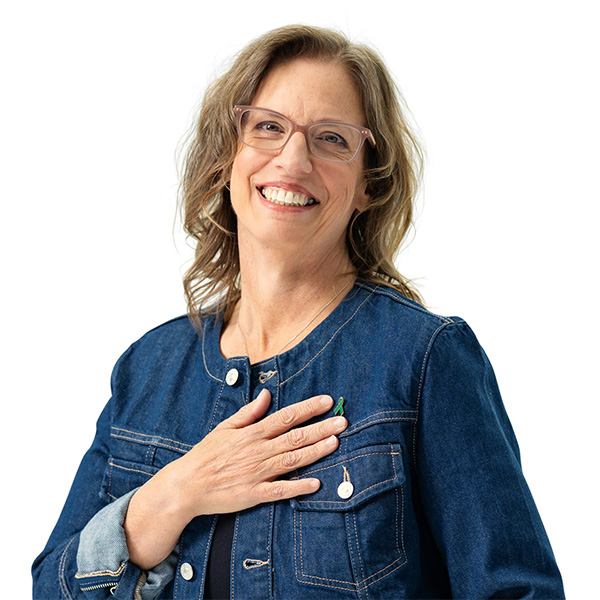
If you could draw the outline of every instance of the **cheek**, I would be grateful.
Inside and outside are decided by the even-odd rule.
[[[265,157],[258,154],[250,148],[242,147],[239,150],[232,164],[230,175],[230,189],[232,200],[236,194],[248,194],[249,191],[253,191],[253,185],[252,180],[253,176],[261,169],[265,162]]]
[[[237,158],[233,164],[231,168],[230,176],[228,185],[232,199],[234,198],[237,193],[240,189],[241,183],[241,175],[238,166]]]
[[[231,172],[229,185],[231,200],[235,208],[236,202],[243,193],[247,194],[250,186],[249,181],[249,176],[248,167],[243,156],[237,155],[231,168]]]

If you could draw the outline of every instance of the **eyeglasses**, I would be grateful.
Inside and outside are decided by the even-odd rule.
[[[235,105],[234,110],[237,121],[238,136],[242,143],[250,147],[263,150],[281,150],[296,131],[302,132],[306,139],[309,151],[319,159],[336,162],[350,162],[356,157],[366,139],[375,147],[375,140],[371,131],[366,128],[334,121],[321,121],[304,126],[298,125],[287,117],[277,112],[253,106]]]

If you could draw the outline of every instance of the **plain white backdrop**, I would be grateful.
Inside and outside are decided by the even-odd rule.
[[[174,151],[188,127],[203,89],[227,59],[251,39],[273,27],[298,22],[335,27],[379,49],[400,84],[429,154],[415,239],[398,261],[401,271],[417,280],[431,310],[467,318],[492,360],[521,448],[523,467],[554,548],[569,598],[588,598],[597,592],[598,534],[598,345],[598,228],[600,137],[598,66],[600,49],[595,1],[377,1],[228,2],[124,0],[3,3],[0,11],[1,96],[0,125],[2,301],[2,443],[3,467],[2,563],[6,569],[2,598],[30,598],[29,565],[43,547],[58,516],[79,461],[92,440],[97,416],[110,395],[109,376],[117,357],[146,330],[185,311],[180,279],[191,252],[174,218],[177,181]]]

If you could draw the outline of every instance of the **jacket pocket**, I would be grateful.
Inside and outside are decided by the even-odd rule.
[[[192,446],[155,435],[150,435],[116,427],[111,427],[110,455],[107,462],[100,495],[107,495],[112,501],[143,485],[163,467],[185,454]]]
[[[380,444],[354,450],[340,456],[335,455],[298,473],[297,478],[311,476],[320,479],[322,485],[316,493],[290,500],[293,509],[295,570],[297,579],[303,583],[358,592],[385,577],[403,565],[406,560],[403,544],[403,516],[405,472],[403,467],[402,450],[400,444]]]
[[[117,499],[134,489],[141,486],[149,480],[159,469],[140,462],[121,459],[110,456],[107,463],[102,488],[103,493],[109,496],[111,500]]]

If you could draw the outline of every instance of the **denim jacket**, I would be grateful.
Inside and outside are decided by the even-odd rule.
[[[388,288],[359,281],[334,311],[300,343],[284,353],[254,365],[242,356],[225,359],[219,349],[221,318],[205,317],[200,336],[184,316],[154,329],[130,347],[119,360],[112,375],[112,397],[98,421],[97,434],[80,467],[62,513],[46,547],[33,566],[35,598],[202,598],[208,554],[218,516],[198,516],[185,527],[174,554],[149,575],[129,561],[121,525],[129,495],[168,463],[183,455],[220,423],[266,388],[273,394],[269,413],[323,392],[342,402],[348,428],[339,435],[339,447],[333,454],[295,472],[289,477],[315,476],[322,482],[318,492],[295,499],[260,505],[237,514],[232,548],[230,582],[232,599],[287,599],[517,598],[564,598],[562,583],[547,536],[522,473],[517,443],[503,406],[491,365],[470,328],[462,319],[436,316]]]

